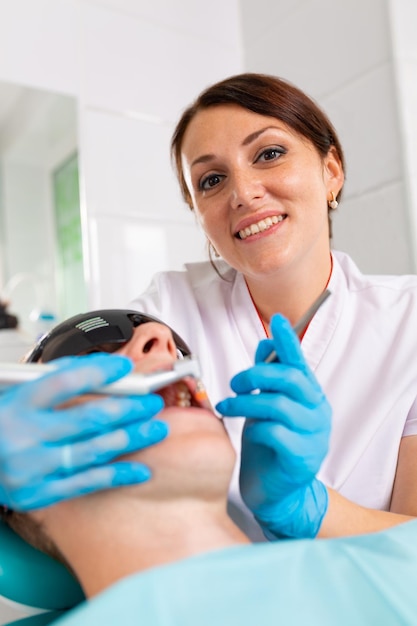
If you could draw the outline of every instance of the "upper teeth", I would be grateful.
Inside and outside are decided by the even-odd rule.
[[[250,236],[266,230],[284,219],[283,214],[278,216],[274,216],[268,217],[243,229],[238,232],[240,239],[245,239]]]

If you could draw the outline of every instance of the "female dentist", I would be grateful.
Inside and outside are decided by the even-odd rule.
[[[201,359],[203,374],[211,400],[216,403],[231,394],[227,382],[243,368],[250,367],[259,340],[276,335],[272,314],[281,313],[294,325],[327,286],[332,295],[313,318],[302,339],[302,351],[333,408],[332,433],[329,452],[317,476],[330,497],[325,516],[322,501],[313,490],[298,491],[296,500],[292,499],[297,480],[285,460],[285,450],[290,450],[292,438],[285,437],[276,422],[288,406],[270,406],[264,396],[251,393],[263,384],[272,393],[275,384],[262,363],[266,349],[259,349],[255,368],[232,379],[231,388],[237,395],[218,404],[237,449],[242,448],[240,467],[236,472],[231,500],[239,507],[239,472],[241,495],[249,509],[242,508],[245,518],[240,525],[254,539],[257,531],[247,529],[253,515],[267,536],[333,536],[377,531],[417,515],[417,335],[413,318],[417,309],[417,276],[364,276],[347,255],[330,249],[330,216],[340,200],[344,179],[344,158],[339,139],[327,116],[301,90],[275,77],[247,73],[225,79],[204,91],[180,118],[173,136],[172,150],[182,193],[220,261],[186,265],[185,271],[158,274],[148,289],[130,305],[162,318],[175,327]],[[299,428],[313,428],[307,412],[294,418]]]

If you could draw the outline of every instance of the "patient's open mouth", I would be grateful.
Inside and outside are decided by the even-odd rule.
[[[207,394],[201,382],[192,377],[188,377],[180,381],[162,389],[158,393],[163,397],[166,407],[174,406],[181,407],[197,407],[212,410],[211,404],[208,399]]]

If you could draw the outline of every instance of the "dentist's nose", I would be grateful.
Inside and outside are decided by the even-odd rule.
[[[177,359],[176,346],[170,329],[162,323],[152,322],[139,325],[135,328],[132,337],[128,343],[118,352],[127,356],[137,363],[140,361],[150,360],[155,358],[163,360],[169,363]]]
[[[251,205],[255,201],[263,197],[265,191],[263,186],[259,180],[250,172],[240,172],[242,171],[234,173],[232,180],[232,184],[230,196],[230,204],[233,209],[240,209]]]

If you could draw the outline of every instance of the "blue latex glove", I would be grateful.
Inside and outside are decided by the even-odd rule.
[[[133,364],[127,357],[102,353],[56,360],[57,370],[37,380],[13,387],[0,396],[0,503],[14,510],[25,511],[45,506],[94,491],[146,481],[150,476],[150,469],[138,463],[122,461],[110,463],[115,457],[146,447],[163,439],[168,434],[168,426],[163,422],[149,419],[163,408],[163,399],[155,394],[137,397],[122,397],[96,396],[89,401],[58,409],[56,407],[98,386],[116,381],[131,371]]]
[[[269,539],[285,537],[310,538],[317,535],[328,506],[327,488],[315,477],[327,452],[330,433],[331,409],[317,381],[304,359],[298,338],[285,318],[276,314],[271,320],[271,331],[273,339],[260,341],[253,367],[236,375],[231,382],[231,388],[238,396],[226,399],[217,404],[216,409],[225,416],[246,416],[242,439],[242,450],[240,476],[240,487],[242,497]],[[263,362],[273,348],[280,361],[267,364]]]

